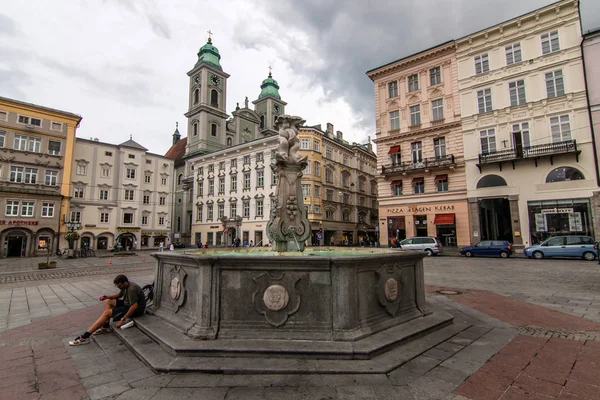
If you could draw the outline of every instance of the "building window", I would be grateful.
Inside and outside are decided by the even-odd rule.
[[[492,111],[492,105],[491,88],[481,90],[477,91],[477,93],[478,109],[479,113],[486,113]]]
[[[101,212],[100,215],[100,222],[103,223],[108,223],[109,221],[109,213],[107,212]]]
[[[105,151],[105,156],[113,157],[111,156],[113,155],[112,152],[108,151]]]
[[[510,65],[521,62],[522,60],[521,50],[520,43],[515,43],[504,47],[505,48],[506,64]]]
[[[31,138],[30,136],[28,146],[28,151],[31,152],[40,153],[41,151],[41,138]]]
[[[208,167],[208,172],[210,173],[214,173],[214,164],[210,164]]]
[[[133,213],[124,213],[123,216],[123,223],[126,224],[132,224],[134,219],[134,217]]]
[[[203,220],[203,209],[202,205],[198,205],[197,208],[197,216],[196,220],[200,222]]]
[[[329,148],[326,148],[326,158],[331,159],[333,159],[332,152],[333,151]]]
[[[314,186],[314,197],[320,198],[320,186]]]
[[[316,161],[313,164],[313,174],[316,176],[321,176],[320,169],[320,163]]]
[[[331,168],[327,168],[326,166],[325,171],[325,179],[327,183],[333,183],[333,171]]]
[[[272,178],[271,184],[273,185],[277,185],[278,181],[278,179],[277,174],[273,171],[271,176]]]
[[[145,183],[149,184],[150,182],[151,184],[151,176],[150,174],[146,174],[144,179]]]
[[[37,168],[25,168],[25,178],[24,182],[27,183],[35,184],[37,180],[37,172],[38,172]]]
[[[213,137],[217,137],[217,134],[218,128],[216,124],[211,124],[211,136]]]
[[[110,176],[110,168],[108,167],[102,167],[101,172],[101,176],[104,178],[109,178]]]
[[[560,182],[565,181],[581,180],[585,179],[584,175],[578,169],[570,167],[560,167],[553,170],[547,175],[546,179],[546,183]]]
[[[343,172],[342,175],[342,185],[345,187],[349,187],[350,183],[350,174],[347,172]]]
[[[23,182],[23,176],[24,168],[22,167],[11,166],[10,175],[10,179],[9,177],[10,182],[16,182],[18,183]]]
[[[256,216],[259,217],[263,217],[263,211],[264,205],[263,200],[257,200],[256,203]]]
[[[343,217],[343,221],[346,221],[344,222],[350,221],[350,214],[347,212],[343,212],[342,217]]]
[[[388,154],[390,155],[390,159],[393,166],[398,165],[400,165],[401,161],[401,150],[400,146],[392,146],[389,151]]]
[[[54,186],[57,184],[58,171],[50,170],[46,170],[45,180],[45,184],[47,185]]]
[[[434,154],[436,159],[446,158],[446,148],[445,137],[440,137],[442,138],[438,138],[434,139]]]
[[[513,141],[515,137],[520,135],[522,147],[526,148],[531,145],[530,139],[530,135],[529,124],[527,121],[522,123],[512,124],[512,137]],[[515,146],[515,143],[513,142],[513,147]]]
[[[509,82],[509,90],[510,102],[511,106],[515,106],[525,104],[526,100],[525,87],[524,80],[518,80],[513,82]]]
[[[42,206],[41,215],[43,217],[54,217],[54,210],[55,204],[50,202],[42,202]]]
[[[310,196],[311,190],[311,185],[309,184],[303,184],[301,185],[302,191],[302,195],[306,197]]]
[[[143,204],[150,204],[150,195],[143,195]]]
[[[551,31],[541,35],[542,54],[547,54],[558,51],[560,50],[559,39],[558,31]]]
[[[247,155],[243,157],[243,164],[246,165],[250,165],[251,163],[250,157],[251,156]]]
[[[326,200],[329,201],[333,201],[333,190],[329,189],[327,189],[326,196]]]
[[[3,131],[0,131],[0,148],[3,148],[5,144],[5,133],[7,132]]]
[[[411,92],[419,90],[419,85],[418,74],[415,74],[408,77],[408,91]]]
[[[439,175],[435,177],[436,188],[437,192],[447,192],[448,190],[448,176],[446,175]]]
[[[199,101],[199,93],[200,95],[199,89],[195,89],[194,92],[194,104],[197,104]]]
[[[19,212],[19,203],[21,202],[14,200],[7,200],[6,203],[6,210],[5,215],[8,216],[18,216]]]
[[[305,150],[310,150],[310,139],[300,139],[300,149]]]
[[[395,196],[401,196],[402,194],[402,181],[400,180],[396,181],[394,181],[391,183],[392,195]]]
[[[81,212],[79,211],[72,211],[70,221],[75,222],[81,222]]]
[[[432,103],[432,120],[435,121],[439,121],[444,119],[443,108],[443,99],[439,99],[437,100],[433,100]]]
[[[216,107],[218,107],[218,92],[214,89],[212,89],[210,99],[211,97],[211,106]]]
[[[396,130],[400,128],[400,120],[399,111],[394,111],[389,113],[390,119],[390,130]],[[329,153],[327,158],[331,158]],[[331,150],[327,149],[328,153],[329,152]]]
[[[61,147],[61,142],[57,141],[50,140],[48,146],[48,154],[52,155],[56,155],[56,156],[60,155]]]
[[[231,204],[230,205],[230,218],[235,218],[237,215],[237,204],[233,203]]]
[[[261,171],[257,171],[257,187],[263,187],[264,185],[264,171],[260,170]]]
[[[76,171],[77,175],[87,175],[87,165],[82,163],[78,163]]]
[[[251,173],[247,172],[245,173],[244,174],[244,189],[250,189],[251,183],[250,174]]]
[[[144,225],[148,225],[148,215],[143,215],[142,217],[141,224]]]
[[[126,177],[129,179],[135,179],[136,174],[136,170],[132,168],[127,168],[126,173]]]
[[[224,217],[224,204],[218,204],[218,218],[220,219]]]
[[[437,85],[441,83],[441,71],[440,67],[434,67],[429,70],[430,81],[430,85],[432,86]]]
[[[219,171],[225,171],[225,161],[221,161],[220,163],[219,161]]]
[[[159,199],[159,205],[163,206],[166,205],[166,197],[162,196],[160,196]]]
[[[109,191],[105,189],[101,189],[100,191],[99,189],[99,199],[102,200],[108,200],[108,195]]]
[[[135,155],[133,154],[128,154],[128,158],[131,159],[135,159]]]
[[[496,152],[495,129],[489,129],[480,131],[480,136],[481,150],[482,154],[488,154]]]
[[[24,124],[31,125],[39,127],[41,127],[41,120],[37,118],[30,117],[24,116],[19,116],[18,118],[18,122]]]
[[[237,175],[232,175],[230,178],[230,185],[231,189],[230,190],[234,192],[237,191]]]
[[[422,142],[415,142],[411,144],[411,149],[412,161],[414,164],[422,162]]]
[[[488,55],[489,54],[485,53],[474,57],[475,69],[476,74],[479,74],[484,73],[489,71],[489,64]]]
[[[314,214],[321,214],[320,207],[320,205],[314,205]]]
[[[424,192],[424,179],[422,178],[413,178],[413,190],[414,194],[423,194]]]
[[[265,127],[265,115],[261,115],[260,118],[260,126],[259,124],[260,129],[264,129]]]
[[[209,186],[208,190],[208,194],[209,196],[213,196],[214,194],[214,179],[209,179],[208,182]]]
[[[334,219],[334,211],[329,209],[330,210],[326,210],[326,219],[330,220]]]
[[[197,136],[198,134],[198,123],[194,123],[193,126],[193,136]]]
[[[167,179],[166,177],[162,177],[161,180],[161,184],[162,186],[166,186],[167,184]]]
[[[13,148],[16,150],[20,150],[25,151],[26,147],[27,137],[23,135],[15,135],[14,138],[14,144]]]
[[[227,146],[231,146],[233,143],[233,139],[230,137],[228,137],[227,140]]]
[[[34,201],[22,201],[21,204],[21,216],[27,217],[31,217],[34,216]]]
[[[133,201],[134,199],[134,190],[130,189],[125,189],[124,192],[124,199],[127,200]]]
[[[220,194],[220,195],[225,193],[225,179],[224,177],[220,177],[219,180],[219,185],[218,190],[219,188],[218,194]]]
[[[260,152],[259,154],[258,152],[256,156],[257,162],[264,162],[264,153]]]
[[[164,226],[165,224],[165,218],[164,216],[160,216],[158,219],[158,225],[160,226]]]
[[[243,217],[248,218],[250,217],[250,203],[247,201],[246,200],[243,204]]]
[[[563,77],[562,70],[556,70],[556,71],[545,73],[545,78],[547,93],[547,97],[551,98],[565,95],[564,82]]]
[[[410,107],[410,112],[411,126],[416,126],[421,124],[420,115],[420,105],[415,105]]]
[[[237,167],[237,159],[233,159],[231,160],[230,161],[230,168],[232,169],[236,169]]]
[[[570,123],[569,119],[569,115],[561,115],[561,116],[550,117],[550,122],[552,141],[553,143],[564,141],[571,140]]]
[[[213,219],[213,204],[208,204],[207,207],[207,219],[208,221],[212,221]]]
[[[388,97],[391,98],[398,96],[398,85],[397,81],[393,81],[389,83],[388,84]]]
[[[74,190],[74,198],[84,198],[84,193],[85,195],[84,188],[82,187],[75,187]]]

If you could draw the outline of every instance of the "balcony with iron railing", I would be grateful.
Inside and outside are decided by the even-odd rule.
[[[513,169],[515,168],[515,162],[523,160],[534,160],[536,168],[538,159],[543,158],[550,158],[551,165],[553,165],[553,157],[557,155],[570,154],[574,154],[577,161],[581,152],[577,147],[576,140],[568,140],[566,141],[556,142],[524,147],[522,146],[504,150],[479,154],[477,166],[481,173],[482,165],[493,164],[498,164],[501,171],[502,169],[502,164],[508,162],[512,163]]]
[[[382,174],[384,175],[398,173],[404,173],[408,172],[428,170],[449,168],[455,166],[454,154],[448,154],[443,156],[427,158],[423,159],[419,162],[406,161],[406,162],[395,163],[388,165],[382,166]]]

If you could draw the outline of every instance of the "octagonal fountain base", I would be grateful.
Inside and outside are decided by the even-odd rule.
[[[452,316],[438,310],[430,310],[425,302],[422,254],[389,249],[334,249],[320,248],[298,253],[276,253],[269,250],[254,248],[230,250],[203,250],[193,254],[155,253],[157,262],[155,298],[149,314],[136,319],[136,328],[117,332],[118,336],[144,361],[156,371],[187,371],[231,373],[386,373],[457,333],[460,327],[452,327]]]

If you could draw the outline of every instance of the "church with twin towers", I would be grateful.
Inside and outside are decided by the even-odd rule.
[[[264,245],[268,243],[266,228],[276,187],[276,176],[269,166],[278,143],[277,118],[285,113],[286,103],[279,94],[279,85],[270,72],[260,85],[260,91],[256,99],[249,101],[247,96],[230,114],[226,111],[228,75],[221,65],[221,55],[209,36],[207,43],[200,48],[195,65],[187,74],[189,78],[187,111],[184,115],[187,119],[187,137],[182,138],[178,127],[174,132],[172,146],[165,155],[175,160],[175,174],[172,204],[173,209],[171,227],[173,242],[196,246],[200,243],[212,246],[229,246],[239,239],[241,245]],[[327,135],[318,126],[310,128]],[[376,165],[373,151],[372,164]],[[345,142],[340,138],[340,146]],[[349,151],[353,145],[348,144]]]

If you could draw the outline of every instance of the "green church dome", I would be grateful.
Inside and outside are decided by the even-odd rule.
[[[219,61],[221,57],[220,58],[219,50],[214,46],[212,44],[211,38],[209,38],[206,44],[199,49],[198,56],[198,60],[194,67],[196,67],[203,63],[209,64],[217,69],[222,70],[222,68]]]
[[[269,72],[268,78],[263,81],[260,87],[262,89],[258,99],[261,99],[267,96],[271,96],[277,99],[281,99],[278,91],[279,87],[278,82],[272,78],[271,72]]]

